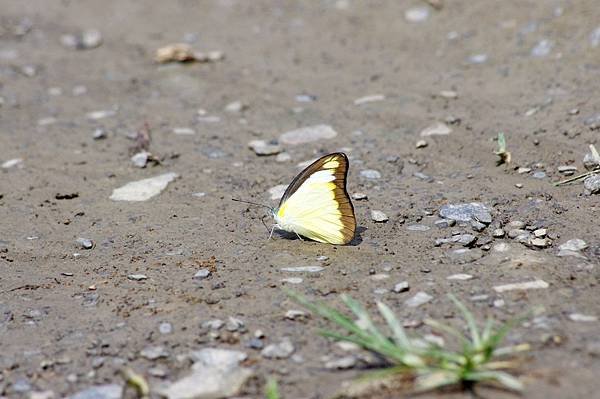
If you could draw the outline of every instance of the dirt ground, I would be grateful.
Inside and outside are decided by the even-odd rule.
[[[418,322],[426,317],[460,322],[445,294],[452,293],[464,300],[480,320],[490,315],[502,321],[541,305],[543,312],[512,331],[508,343],[529,342],[533,347],[520,370],[527,398],[591,398],[597,395],[600,360],[598,321],[573,321],[572,315],[600,316],[598,289],[600,247],[598,195],[584,195],[582,184],[555,188],[551,183],[564,178],[556,167],[571,164],[583,172],[582,157],[600,136],[590,118],[600,119],[600,50],[590,36],[600,22],[597,0],[446,1],[423,22],[407,22],[404,11],[427,3],[416,1],[166,1],[0,1],[0,162],[22,157],[22,163],[0,170],[0,396],[23,397],[47,389],[62,398],[93,385],[122,381],[117,373],[125,364],[147,377],[151,385],[184,377],[190,366],[178,356],[207,346],[243,350],[258,377],[276,376],[284,398],[327,398],[345,381],[364,373],[359,367],[344,371],[325,369],[323,356],[340,357],[344,352],[315,332],[324,323],[314,318],[302,321],[284,319],[286,310],[299,308],[284,295],[282,278],[303,277],[301,284],[287,286],[311,297],[338,304],[338,294],[345,292],[374,308],[375,300],[384,300],[403,319],[417,325],[411,332],[427,332]],[[273,204],[267,189],[290,181],[299,170],[296,164],[339,149],[350,156],[349,192],[366,192],[368,200],[354,202],[360,234],[351,246],[335,246],[277,236],[270,240],[261,220],[266,211],[230,201],[232,197]],[[251,139],[273,140],[288,130],[327,123],[339,133],[336,138],[285,148],[292,160],[278,163],[273,156],[260,157],[247,147]],[[441,205],[480,201],[492,208],[493,224],[480,233],[467,226],[441,229],[434,225]],[[145,202],[117,202],[109,199],[112,190],[129,182],[169,172],[180,175],[159,195]],[[214,62],[158,65],[153,59],[156,48],[186,40],[197,51],[223,50],[225,59]],[[516,219],[547,230],[552,244],[538,250],[506,238],[490,238],[494,228]],[[164,160],[160,165],[137,168],[130,163],[131,136],[147,123],[151,133],[150,151]],[[247,345],[257,328],[264,332],[266,345],[289,337],[295,348],[295,357],[268,360]],[[455,256],[456,246],[435,246],[435,239],[451,236],[453,230],[475,234],[484,248],[474,247],[467,259]],[[102,32],[102,45],[79,51],[61,45],[61,36],[93,28]],[[230,316],[243,320],[246,330],[211,335],[201,324],[215,318],[227,321]],[[549,288],[495,293],[493,286],[536,279],[549,282]],[[416,149],[421,130],[437,121],[448,121],[452,133],[425,138],[428,147]],[[494,164],[497,132],[505,132],[513,162],[507,167]],[[576,237],[589,243],[580,256],[557,257],[559,244]],[[323,265],[322,273],[298,276],[280,271],[281,267]],[[154,360],[143,359],[139,351],[151,345],[164,345],[169,356]],[[403,302],[421,290],[434,298],[418,308],[407,308]],[[355,106],[357,97],[384,94],[384,100]],[[373,223],[369,211],[380,210],[390,216],[387,223]],[[532,57],[532,49],[546,38],[550,53]],[[449,391],[421,397],[468,398],[469,394]],[[200,268],[213,267],[211,276],[201,281],[192,278]],[[378,169],[381,179],[361,179],[360,170]],[[409,281],[410,291],[397,294],[390,290],[399,281]],[[93,240],[95,247],[86,251],[75,242],[80,236]],[[236,113],[224,110],[234,100],[249,107]],[[446,279],[456,272],[475,276],[467,282]],[[505,392],[482,390],[483,397],[513,397]],[[107,117],[93,120],[87,113],[109,110]],[[500,242],[510,245],[505,253],[489,249]],[[93,139],[96,128],[106,129],[106,139]],[[173,128],[192,128],[195,134],[174,134]],[[424,232],[407,228],[415,223],[432,227]],[[159,326],[168,321],[173,332],[161,334]],[[297,101],[300,94],[314,95],[314,102]],[[162,367],[165,377],[153,376],[149,369]],[[140,282],[127,278],[137,273],[148,277]],[[530,167],[532,172],[519,174],[517,167]],[[207,114],[198,121],[199,108]]]

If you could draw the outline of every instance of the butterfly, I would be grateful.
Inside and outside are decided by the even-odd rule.
[[[346,189],[346,183],[349,166],[348,157],[343,153],[331,153],[320,158],[307,167],[292,180],[281,199],[278,207],[272,210],[273,215],[276,223],[275,227],[315,241],[332,244],[348,244],[354,238],[356,227],[356,221],[353,206]]]

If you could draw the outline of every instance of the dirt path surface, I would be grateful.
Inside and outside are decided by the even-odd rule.
[[[600,262],[599,195],[585,195],[582,184],[554,188],[551,183],[566,178],[557,167],[574,164],[581,174],[588,144],[599,143],[600,41],[598,1],[446,1],[439,11],[419,1],[171,1],[0,1],[0,238],[0,396],[41,398],[44,390],[62,398],[92,386],[123,383],[117,372],[126,365],[145,376],[153,387],[178,380],[190,372],[189,352],[211,347],[243,351],[249,357],[244,362],[260,378],[276,376],[284,398],[327,398],[345,381],[362,373],[360,361],[348,371],[326,369],[326,361],[349,355],[316,333],[319,319],[289,320],[283,315],[297,306],[280,289],[285,286],[335,305],[339,293],[349,293],[372,308],[381,299],[418,332],[428,332],[420,323],[426,316],[458,324],[457,312],[445,296],[449,291],[465,301],[480,320],[489,315],[503,321],[540,305],[544,310],[510,333],[508,343],[528,342],[533,346],[521,373],[527,398],[590,398],[597,394],[600,359],[598,275]],[[270,240],[261,220],[266,211],[230,201],[234,197],[276,205],[267,190],[290,181],[301,169],[297,164],[340,149],[350,156],[349,192],[367,194],[368,199],[354,202],[360,233],[351,246],[333,246],[277,236]],[[276,140],[283,132],[323,124],[332,126],[337,137],[298,145],[280,144],[288,156],[259,156],[247,146],[251,140]],[[127,183],[172,172],[179,176],[158,195],[140,203],[110,200],[113,190]],[[439,227],[441,207],[470,202],[486,204],[492,216],[491,224]],[[159,64],[153,61],[156,48],[185,41],[197,52],[223,51],[224,60]],[[162,162],[141,168],[132,165],[132,136],[146,130],[150,131],[149,151]],[[512,164],[496,167],[495,136],[505,131]],[[495,285],[543,279],[549,287],[496,293]],[[289,340],[295,350],[276,360],[261,355],[261,347]],[[70,48],[75,34],[97,28],[102,38],[87,35],[87,49]],[[558,257],[559,245],[576,238],[585,241],[585,249]],[[427,304],[408,308],[404,302],[422,290],[433,297]],[[474,235],[476,243],[435,243],[456,233]],[[520,238],[493,237],[493,230],[517,228],[524,221]],[[451,133],[421,137],[422,130],[440,121]],[[321,273],[291,273],[281,267],[322,266]],[[372,221],[371,210],[381,210],[390,218],[385,224]],[[418,23],[419,13],[404,14],[413,7],[424,7],[428,14]],[[466,398],[470,395],[451,391],[430,397]],[[410,290],[396,294],[392,288],[401,281],[409,282]],[[513,397],[505,392],[482,391],[484,397]],[[220,319],[226,325],[215,331],[206,321]],[[447,280],[459,272],[474,277],[468,280]],[[247,396],[261,397],[256,388]]]

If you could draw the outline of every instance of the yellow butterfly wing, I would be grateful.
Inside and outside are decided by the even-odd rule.
[[[298,234],[316,241],[333,244],[347,244],[354,238],[356,227],[356,221],[352,204],[346,190],[346,181],[349,163],[345,153],[333,153],[320,158],[300,173],[289,186],[274,213],[277,224],[281,229]]]

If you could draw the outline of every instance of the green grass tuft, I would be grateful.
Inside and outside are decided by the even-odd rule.
[[[373,322],[365,308],[358,302],[347,295],[342,294],[340,298],[353,315],[349,316],[321,302],[312,302],[300,294],[290,291],[285,291],[293,300],[336,325],[342,331],[321,330],[321,334],[339,341],[352,342],[367,350],[377,353],[386,359],[395,372],[411,374],[415,379],[415,391],[427,391],[450,385],[461,385],[465,387],[482,382],[493,382],[515,391],[521,391],[524,387],[519,380],[505,370],[516,367],[517,362],[504,359],[506,356],[529,349],[529,345],[525,344],[509,347],[499,347],[507,334],[522,318],[499,324],[489,318],[482,328],[478,327],[475,318],[462,302],[450,294],[449,297],[460,312],[467,326],[468,335],[448,325],[434,320],[426,320],[425,323],[434,330],[453,338],[460,345],[458,350],[447,349],[438,343],[431,342],[421,337],[409,337],[397,317],[389,307],[381,302],[377,302],[377,307],[387,326],[387,333],[382,332]]]

